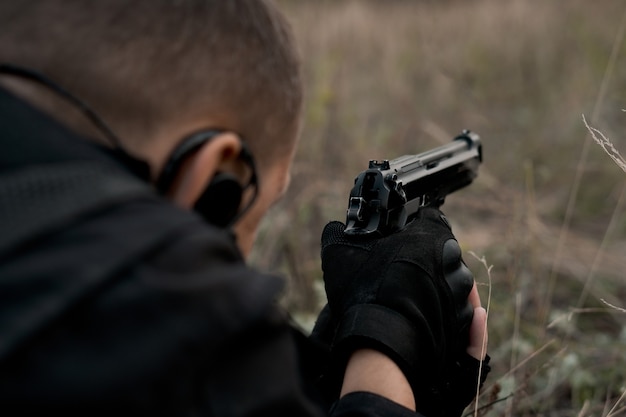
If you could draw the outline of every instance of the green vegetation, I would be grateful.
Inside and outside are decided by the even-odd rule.
[[[284,0],[280,3],[293,23],[302,50],[308,97],[302,137],[289,193],[264,224],[251,261],[260,268],[281,273],[291,278],[284,304],[307,324],[323,302],[319,256],[319,236],[326,221],[344,218],[348,195],[355,175],[367,166],[367,161],[423,151],[446,142],[465,127],[481,134],[486,158],[478,179],[471,187],[451,196],[442,208],[452,221],[456,234],[466,252],[465,259],[474,272],[485,303],[487,295],[487,271],[469,252],[474,252],[491,264],[490,352],[495,366],[478,404],[482,406],[502,398],[478,414],[489,416],[626,416],[626,398],[617,403],[626,390],[626,313],[610,306],[626,307],[626,217],[623,210],[626,175],[590,138],[580,115],[610,138],[617,149],[626,154],[626,118],[624,96],[626,89],[626,5],[623,0],[569,1],[524,0],[428,1],[400,1]]]

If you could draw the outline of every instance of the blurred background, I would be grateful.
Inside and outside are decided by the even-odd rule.
[[[463,129],[473,130],[482,137],[484,156],[478,179],[469,187],[450,196],[443,207],[464,250],[464,258],[474,272],[484,304],[489,306],[490,352],[494,368],[479,400],[480,416],[626,416],[626,311],[626,267],[625,174],[591,138],[582,118],[611,140],[616,149],[626,155],[626,3],[622,0],[546,0],[404,1],[280,0],[279,4],[293,24],[302,54],[307,92],[304,126],[289,193],[265,221],[251,262],[257,267],[287,276],[289,284],[283,302],[302,326],[309,329],[324,300],[319,257],[319,237],[325,222],[345,219],[348,197],[355,176],[367,167],[369,159],[389,159],[405,154],[416,154],[448,142]]]

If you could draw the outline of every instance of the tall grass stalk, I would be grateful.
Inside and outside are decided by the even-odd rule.
[[[626,410],[626,407],[621,407],[623,408],[617,409],[617,408],[621,402],[626,396],[626,388],[623,390],[621,395],[609,412],[606,416],[607,417],[614,417],[619,415],[624,411]]]
[[[587,298],[595,275],[601,264],[603,255],[611,240],[612,234],[617,228],[617,225],[619,221],[619,215],[623,212],[626,194],[626,180],[621,189],[617,203],[615,206],[598,249],[596,252],[593,262],[578,300],[577,305],[576,303],[577,308],[582,308]],[[626,170],[626,163],[624,167]]]
[[[552,298],[556,281],[556,272],[562,260],[564,246],[568,236],[571,224],[572,217],[576,203],[583,175],[586,167],[590,145],[590,138],[588,134],[583,144],[572,184],[563,222],[560,231],[556,251],[554,256],[550,274],[548,288],[542,308],[542,322],[546,323],[551,305]],[[605,71],[592,113],[592,122],[597,119],[606,96],[610,80],[614,71],[621,46],[623,41],[626,28],[626,9],[625,9],[613,43],[612,50]]]
[[[614,310],[624,313],[626,313],[626,309],[624,308],[619,307],[612,304],[603,299],[600,299],[601,303],[602,302]]]
[[[482,264],[487,274],[488,283],[487,281],[488,288],[487,303],[485,308],[486,312],[486,318],[484,326],[484,336],[482,342],[481,358],[476,388],[476,400],[474,406],[474,416],[478,417],[478,401],[480,390],[480,382],[482,375],[482,363],[486,354],[488,333],[488,323],[491,303],[492,283],[492,279],[491,272],[494,265],[488,265],[485,257],[483,256],[479,258],[474,252],[468,252]]]
[[[583,122],[592,138],[623,171],[626,172],[626,162],[609,138],[598,129],[590,127],[583,113],[582,118]],[[601,252],[608,240],[608,235],[610,231],[614,229],[617,217],[617,213],[622,211],[625,191],[626,191],[626,182],[622,188],[618,202],[615,207],[614,211],[597,254],[592,268],[578,303],[579,308],[581,306],[587,294],[588,288],[590,284],[592,276],[599,262]],[[606,415],[606,417],[614,417],[626,411],[626,407],[617,408],[626,395],[626,388],[624,388],[620,396],[613,406]],[[626,312],[626,309],[615,306],[602,299],[601,301],[610,307],[618,311]]]
[[[521,306],[522,298],[520,293],[517,293],[515,299],[515,313],[513,331],[512,342],[512,346],[517,346],[519,338],[520,337],[519,332],[521,313]],[[512,396],[507,402],[507,407],[505,411],[507,417],[513,417],[513,410],[514,400]],[[511,349],[511,354],[510,365],[509,369],[514,369],[517,361],[516,349]],[[518,385],[515,377],[516,373],[514,372],[512,373],[513,381],[514,385]]]

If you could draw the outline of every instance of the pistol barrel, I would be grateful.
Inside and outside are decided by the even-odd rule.
[[[345,233],[350,234],[368,234],[376,232],[383,234],[388,234],[401,229],[412,220],[421,206],[440,206],[447,195],[470,184],[477,175],[479,166],[482,161],[482,147],[479,136],[472,132],[465,130],[450,143],[416,155],[405,155],[392,160],[370,161],[368,169],[357,176],[349,200]]]

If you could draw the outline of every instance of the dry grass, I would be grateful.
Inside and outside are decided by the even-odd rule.
[[[283,0],[279,2],[294,25],[302,51],[308,93],[304,129],[289,194],[263,226],[253,261],[261,268],[282,272],[291,278],[285,304],[300,317],[310,319],[320,304],[319,233],[329,219],[343,219],[353,178],[370,160],[420,152],[448,141],[465,127],[481,134],[486,158],[476,183],[450,197],[444,206],[464,250],[484,254],[493,267],[489,341],[494,370],[480,400],[481,405],[506,398],[479,412],[486,416],[626,416],[624,397],[626,382],[626,316],[616,308],[626,307],[626,221],[624,206],[626,176],[591,139],[580,114],[593,115],[589,121],[612,139],[614,149],[626,150],[624,91],[626,87],[626,42],[617,43],[626,11],[623,0],[573,1],[561,2],[540,0],[410,1]],[[485,281],[479,261],[466,256],[479,281]]]

